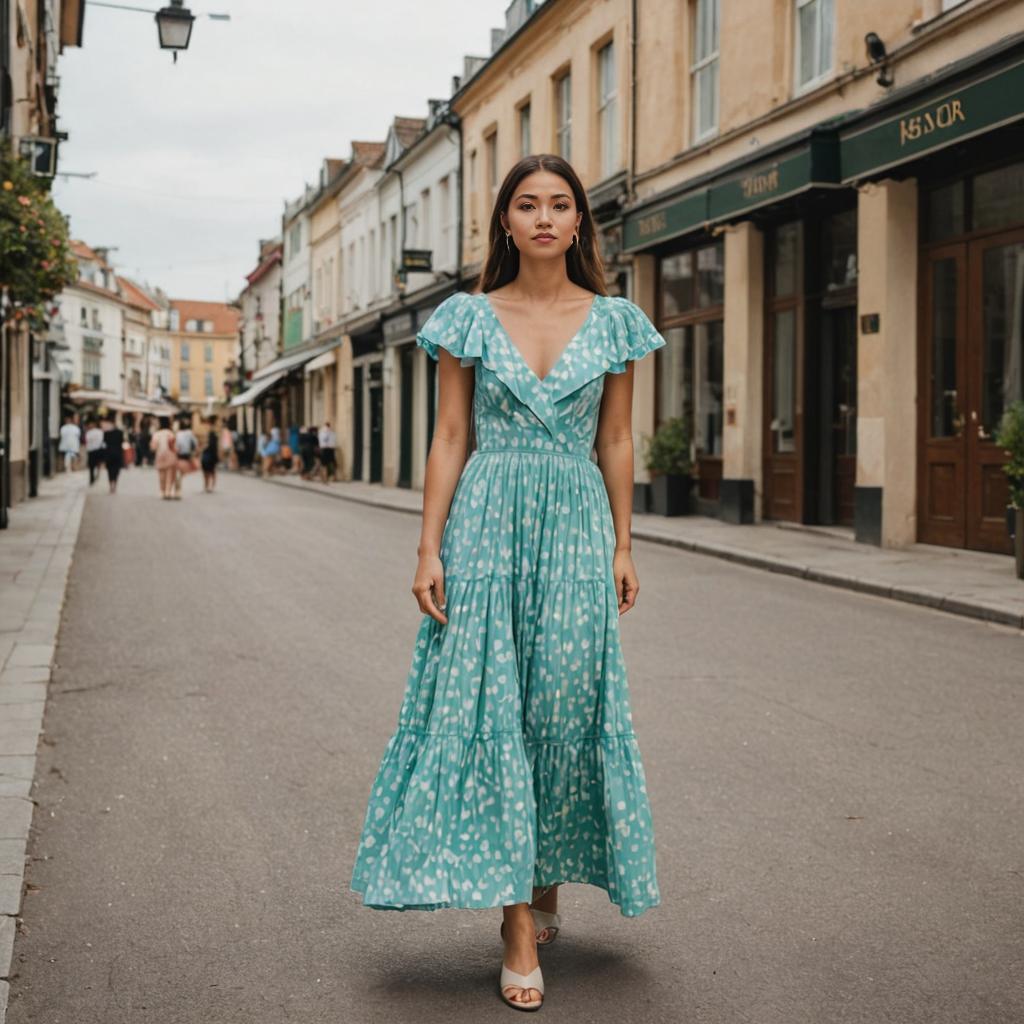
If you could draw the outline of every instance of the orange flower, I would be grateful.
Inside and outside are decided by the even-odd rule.
[[[4,191],[9,191],[13,190],[14,186],[13,182],[9,180],[5,180],[2,186]]]

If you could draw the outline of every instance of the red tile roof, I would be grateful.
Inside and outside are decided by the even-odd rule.
[[[170,300],[171,308],[179,312],[179,331],[184,331],[186,322],[193,319],[202,320],[212,320],[214,327],[213,334],[237,334],[240,311],[235,307],[222,303],[192,300],[177,300]]]
[[[121,288],[125,302],[135,307],[149,311],[157,311],[161,309],[160,305],[156,302],[138,285],[130,279],[117,275],[116,279]]]

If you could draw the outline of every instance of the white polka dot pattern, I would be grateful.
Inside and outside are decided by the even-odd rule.
[[[477,442],[456,487],[441,542],[448,624],[422,616],[396,730],[386,746],[370,794],[350,887],[373,909],[485,908],[532,900],[532,887],[574,881],[602,887],[623,915],[635,916],[659,903],[653,829],[643,767],[633,726],[612,569],[614,530],[607,492],[592,453],[605,372],[624,373],[626,363],[666,344],[641,309],[622,297],[596,296],[588,318],[545,378],[537,378],[505,334],[485,295],[457,292],[439,305],[415,339],[436,361],[440,346],[476,369],[473,408]]]

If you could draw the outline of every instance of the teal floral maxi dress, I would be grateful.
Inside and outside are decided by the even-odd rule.
[[[602,887],[626,917],[660,904],[651,814],[620,644],[618,602],[612,571],[615,537],[607,491],[593,452],[605,373],[624,373],[627,363],[666,344],[641,309],[623,297],[595,296],[586,320],[545,378],[537,378],[505,332],[486,294],[458,292],[444,300],[423,325],[415,341],[436,361],[440,346],[474,369],[473,414],[477,441],[454,492],[438,553],[444,569],[447,625],[423,614],[396,730],[388,742],[371,789],[350,887],[373,909],[490,908],[533,900],[532,887],[575,881]]]

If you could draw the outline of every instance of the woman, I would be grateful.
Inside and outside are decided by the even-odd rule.
[[[262,464],[261,472],[264,477],[273,474],[275,463],[281,452],[281,433],[279,427],[271,427],[269,439],[264,442],[261,460]]]
[[[106,466],[110,494],[115,494],[119,474],[124,465],[124,447],[125,439],[123,430],[117,426],[115,421],[108,419],[103,424],[103,460]]]
[[[219,440],[216,426],[218,417],[211,415],[208,420],[209,430],[205,446],[200,459],[204,480],[204,493],[213,493],[216,482],[216,469],[218,462],[218,452]]]
[[[600,886],[627,917],[659,904],[652,821],[620,645],[619,616],[634,606],[640,587],[629,549],[633,478],[631,361],[666,344],[642,311],[626,299],[608,296],[587,197],[575,171],[558,156],[525,157],[507,174],[491,215],[489,249],[478,293],[455,292],[436,309],[415,339],[439,364],[439,405],[425,479],[419,560],[412,589],[423,612],[398,722],[372,785],[350,886],[373,909],[503,908],[500,992],[506,1003],[522,1010],[539,1008],[545,989],[536,950],[559,933],[558,884],[575,881]],[[478,447],[465,462],[472,413]]]
[[[155,455],[155,463],[162,499],[169,500],[173,498],[177,468],[177,454],[175,448],[175,435],[171,428],[170,417],[160,416],[158,420],[158,428],[150,440],[150,449]]]
[[[174,497],[181,500],[182,483],[184,476],[194,471],[196,467],[194,460],[198,445],[198,441],[189,424],[189,420],[183,419],[175,436],[175,445],[177,453],[177,470],[175,478]]]

